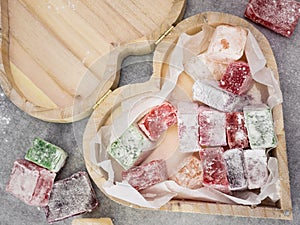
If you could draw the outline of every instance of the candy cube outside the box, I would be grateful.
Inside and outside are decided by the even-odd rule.
[[[226,128],[227,138],[228,144],[230,148],[247,148],[249,145],[247,130],[245,126],[245,120],[243,112],[234,112],[230,113],[226,113]]]
[[[177,111],[175,107],[169,103],[168,102],[164,102],[164,103],[151,109],[143,118],[138,124],[139,127],[151,141],[157,141],[163,132],[165,131],[171,126],[177,123]]]
[[[249,104],[249,97],[247,96],[238,96],[234,94],[221,89],[216,81],[204,80],[197,80],[194,84],[192,89],[193,93],[193,100],[201,102],[207,105],[220,111],[226,112],[230,112],[237,111],[241,110],[244,106]]]
[[[63,180],[58,181],[54,183],[52,192],[50,197],[49,204],[44,208],[47,220],[50,223],[65,219],[66,218],[80,214],[91,211],[98,206],[98,202],[94,191],[89,178],[86,172],[78,172],[67,178]]]
[[[246,170],[248,185],[248,189],[255,189],[260,188],[266,183],[268,176],[267,162],[267,158],[265,152],[265,150],[258,149],[254,150],[255,149],[245,150],[244,153],[245,170]]]
[[[117,140],[113,142],[107,152],[126,170],[139,163],[148,155],[152,152],[148,150],[150,150],[152,146],[153,148],[153,143],[147,139],[144,135],[135,125],[131,125]]]
[[[258,148],[264,148],[262,149],[276,147],[277,143],[277,139],[275,133],[272,115],[271,109],[268,106],[264,105],[251,105],[253,106],[248,106],[244,107],[244,112],[246,128],[247,128],[248,136],[251,148],[253,149]]]
[[[35,138],[33,142],[33,147],[29,149],[25,156],[25,159],[30,161],[53,172],[57,172],[64,166],[66,159],[68,155],[65,151],[58,147],[50,143],[39,138]]]
[[[242,57],[247,38],[247,31],[240,27],[235,27],[227,25],[218,25],[212,37],[207,51],[207,55],[208,59],[221,63],[226,64],[239,59]]]
[[[222,78],[219,83],[219,86],[223,89],[234,94],[239,95],[246,93],[250,88],[252,84],[252,77],[250,71],[249,65],[245,62],[241,61],[236,61],[238,62],[233,62],[229,64]]]
[[[229,187],[231,191],[242,190],[247,189],[247,180],[245,175],[244,166],[243,150],[239,149],[229,149],[231,150],[226,150],[223,154],[227,170],[227,178],[229,183]]]
[[[178,117],[178,125],[179,147],[179,151],[182,152],[195,152],[200,150],[199,141],[198,143],[199,137],[198,112],[198,104],[190,102],[179,102],[177,107],[178,109],[177,115]]]
[[[226,114],[204,106],[200,106],[199,109],[199,134],[200,138],[199,141],[200,145],[205,146],[225,146],[227,145],[226,138]]]
[[[142,190],[147,188],[153,185],[161,182],[167,179],[168,178],[167,171],[166,162],[163,160],[154,160],[150,162],[143,165],[138,166],[122,172],[122,177],[124,181],[126,181],[137,190]]]
[[[18,160],[14,162],[14,166],[11,174],[10,179],[6,187],[6,191],[12,194],[16,197],[25,202],[26,204],[36,206],[46,206],[49,200],[56,173],[49,171],[30,162],[25,160]]]
[[[246,8],[245,16],[254,22],[258,23],[284,36],[289,37],[291,36],[297,24],[300,17],[300,3],[296,1],[292,0],[250,0]]]
[[[113,225],[113,223],[111,219],[109,218],[77,218],[79,219],[75,219],[72,221],[72,225]]]
[[[191,155],[193,156],[187,158],[183,163],[183,167],[178,170],[177,173],[170,177],[169,179],[174,181],[181,186],[186,187],[192,189],[196,189],[202,187],[202,168],[200,159],[194,155]]]
[[[229,183],[227,178],[227,174],[226,165],[223,157],[223,153],[224,151],[222,147],[219,147],[215,148],[206,148],[201,150],[200,153],[200,157],[202,165],[203,173],[203,177],[202,182],[204,186],[216,189],[226,193],[230,192],[229,191]]]

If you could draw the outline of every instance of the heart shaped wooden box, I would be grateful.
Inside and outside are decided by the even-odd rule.
[[[227,14],[211,12],[204,13],[188,18],[177,24],[183,15],[185,4],[185,0],[151,1],[128,1],[126,5],[123,1],[79,1],[72,3],[37,1],[33,3],[28,0],[2,0],[1,5],[3,34],[2,55],[5,73],[1,73],[0,82],[5,94],[21,109],[31,115],[40,119],[53,122],[69,122],[78,120],[87,116],[93,112],[88,122],[83,139],[83,149],[87,170],[98,187],[103,190],[101,185],[107,180],[102,170],[90,161],[90,151],[89,144],[101,126],[110,123],[112,113],[117,115],[121,102],[134,96],[147,92],[159,90],[164,81],[164,77],[168,68],[166,63],[172,49],[171,43],[175,44],[180,34],[184,32],[191,34],[199,32],[204,24],[215,26],[222,24],[226,24],[248,28],[254,35],[260,45],[267,60],[267,65],[275,72],[275,76],[278,81],[277,66],[270,45],[264,36],[256,29],[243,19]],[[274,205],[266,203],[254,208],[248,206],[220,204],[185,200],[173,200],[159,209],[177,212],[187,212],[252,217],[259,217],[283,219],[292,219],[292,212],[282,109],[282,105],[277,105],[272,112],[276,123],[276,132],[278,139],[278,147],[271,152],[278,160],[281,190],[281,199]],[[141,84],[132,84],[118,88],[119,72],[120,63],[126,55],[150,53],[154,48],[153,75],[148,82]],[[184,72],[176,84],[185,88],[190,88],[192,81]],[[118,199],[112,198],[116,202],[132,207],[138,207]]]

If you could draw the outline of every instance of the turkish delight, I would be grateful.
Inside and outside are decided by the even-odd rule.
[[[190,102],[179,102],[177,107],[178,111],[177,115],[178,117],[178,125],[179,147],[179,151],[182,152],[193,152],[198,151],[200,150],[199,141],[198,143],[199,137],[198,112],[198,104]]]
[[[182,165],[184,165],[177,171],[178,172],[169,178],[169,179],[174,181],[181,186],[186,187],[192,189],[196,189],[202,187],[202,168],[200,159],[198,159],[198,157],[194,155],[192,155],[192,156],[185,159]]]
[[[265,150],[258,149],[254,150],[255,149],[245,150],[244,152],[244,156],[245,170],[247,175],[248,189],[255,189],[260,188],[266,183],[268,176],[267,162],[267,158],[265,152]]]
[[[79,219],[75,219],[72,221],[72,225],[113,225],[113,223],[111,219],[109,218],[77,218]]]
[[[223,89],[234,94],[239,95],[246,93],[250,88],[252,84],[252,77],[250,71],[249,65],[245,62],[241,61],[236,61],[238,62],[233,62],[229,64],[222,78],[219,83],[219,86]]]
[[[135,125],[131,125],[120,137],[111,144],[107,152],[126,170],[139,163],[149,154],[152,152],[150,150],[153,145],[153,143],[147,139],[139,129]]]
[[[246,128],[247,128],[248,136],[251,148],[271,148],[276,147],[277,143],[277,139],[275,133],[273,122],[272,114],[271,109],[267,106],[262,104],[260,105],[255,105],[244,107],[244,112]]]
[[[241,58],[243,54],[246,42],[247,36],[247,32],[243,28],[236,26],[222,25],[217,26],[213,35],[210,42],[207,52],[207,56],[209,60],[215,61],[220,63],[227,64],[233,61],[237,60]]]
[[[65,151],[58,147],[50,143],[39,138],[35,138],[33,142],[33,147],[29,149],[25,156],[25,159],[34,163],[49,170],[54,172],[58,172],[64,165],[67,157],[68,155]]]
[[[239,96],[221,89],[216,81],[204,80],[197,80],[194,84],[192,89],[193,93],[193,100],[201,102],[207,105],[220,111],[226,112],[230,112],[237,111],[241,110],[244,106],[249,104],[249,97],[247,96]]]
[[[229,187],[231,191],[242,190],[247,189],[247,180],[245,176],[244,167],[243,150],[239,149],[229,149],[231,150],[226,150],[223,154],[227,170],[227,178],[229,183]]]
[[[243,112],[233,112],[231,113],[226,113],[226,125],[227,141],[230,148],[247,148],[249,145],[247,130],[245,126],[245,120]]]
[[[167,173],[166,162],[163,160],[154,160],[150,162],[149,163],[138,166],[122,172],[122,177],[124,181],[126,181],[137,190],[142,190],[147,188],[153,185],[161,182],[167,179],[168,177]]]
[[[34,206],[46,206],[48,203],[50,195],[56,174],[56,173],[49,171],[30,162],[25,160],[18,160],[14,162],[14,166],[11,174],[10,179],[6,187],[6,191],[12,194],[16,197],[25,202],[26,204]]]
[[[98,206],[98,202],[94,191],[91,184],[90,180],[86,172],[78,172],[69,177],[63,180],[58,181],[54,183],[52,192],[50,197],[49,204],[44,208],[46,217],[49,223],[55,222],[69,217],[91,211]]]
[[[169,103],[168,102],[164,102],[164,103],[160,105],[155,107],[143,117],[143,118],[138,124],[139,127],[151,141],[157,141],[163,132],[167,130],[169,127],[177,123],[177,111],[175,107]]]
[[[204,106],[200,106],[199,109],[199,142],[201,146],[225,146],[227,145],[226,138],[226,114]]]
[[[223,156],[224,149],[222,147],[219,147],[215,148],[206,148],[201,150],[200,153],[200,157],[202,165],[203,174],[202,183],[204,186],[216,189],[226,193],[230,192],[229,191],[229,183],[227,178],[227,174],[226,165]]]
[[[249,19],[270,29],[286,37],[290,37],[292,34],[297,24],[300,17],[300,3],[296,1],[292,0],[250,0],[246,8],[245,15]]]

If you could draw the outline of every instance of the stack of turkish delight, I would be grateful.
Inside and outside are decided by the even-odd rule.
[[[261,188],[266,182],[268,177],[267,158],[266,150],[276,147],[277,141],[274,128],[271,108],[264,104],[253,104],[250,95],[247,94],[254,84],[250,68],[244,54],[244,50],[247,38],[247,31],[240,27],[234,27],[226,25],[220,25],[215,30],[206,53],[202,54],[201,58],[205,57],[205,62],[209,62],[209,67],[213,65],[217,68],[225,67],[221,77],[212,74],[213,79],[196,80],[192,88],[193,100],[173,103],[166,101],[150,110],[141,120],[134,123],[116,140],[109,146],[108,153],[123,167],[122,176],[123,181],[127,181],[131,186],[140,191],[166,180],[172,180],[182,187],[190,189],[197,189],[205,186],[229,194],[233,191],[239,191],[257,189]],[[153,148],[162,138],[171,126],[176,126],[178,130],[178,150],[174,154],[187,154],[176,168],[169,168],[168,162],[156,152],[154,161],[146,160],[148,155],[152,152]]]
[[[44,208],[47,220],[50,223],[61,220],[65,218],[90,211],[95,208],[98,204],[96,197],[88,176],[86,172],[79,172],[66,179],[54,182],[56,175],[64,165],[68,154],[61,148],[39,138],[33,140],[33,145],[28,151],[25,156],[25,159],[20,159],[15,161],[9,181],[6,187],[6,191],[10,193],[24,202],[29,205],[42,207]]]

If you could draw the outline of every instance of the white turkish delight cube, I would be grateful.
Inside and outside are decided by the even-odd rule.
[[[247,38],[247,34],[246,30],[240,27],[236,26],[235,27],[227,25],[221,25],[217,26],[210,42],[207,52],[207,57],[211,60],[221,63],[226,64],[239,59],[242,57],[244,50]]]
[[[206,80],[197,80],[194,84],[192,89],[193,93],[193,100],[201,102],[207,105],[220,111],[227,112],[239,111],[243,109],[243,107],[249,104],[249,96],[245,95],[243,96],[239,96],[221,89],[216,81]]]
[[[266,183],[268,176],[267,161],[267,157],[265,153],[265,150],[261,149],[250,149],[244,151],[244,159],[246,175],[247,175],[248,189],[255,189],[260,188]]]
[[[199,137],[198,112],[198,105],[197,103],[187,102],[179,102],[177,106],[178,111],[177,113],[178,121],[178,125],[179,147],[179,151],[182,152],[193,152],[198,151],[200,150],[199,141],[198,143]]]

